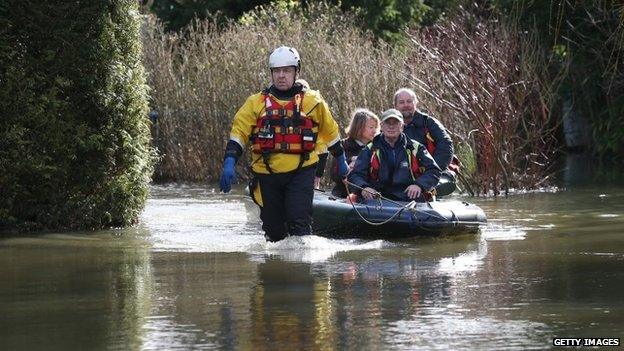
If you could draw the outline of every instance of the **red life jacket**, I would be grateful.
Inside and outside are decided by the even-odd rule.
[[[425,126],[424,130],[425,134],[426,146],[427,151],[433,156],[434,153],[436,148],[435,141],[430,132],[429,128]],[[458,158],[454,153],[452,157],[451,161],[448,166],[448,169],[456,173],[456,174],[459,173],[460,166],[460,162]]]
[[[425,136],[426,148],[428,152],[432,155],[434,154],[436,148],[435,141],[430,132],[429,128],[425,126],[424,130]]]
[[[317,138],[318,128],[316,124],[312,119],[307,117],[301,110],[302,103],[304,92],[298,93],[289,101],[284,105],[279,104],[273,96],[266,91],[262,96],[264,100],[265,106],[264,112],[257,121],[252,133],[251,140],[253,141],[252,148],[254,153],[266,155],[270,153],[307,154],[314,151]]]
[[[418,149],[418,144],[414,143],[411,147],[407,147],[405,150],[407,157],[409,165],[410,173],[412,180],[416,180],[425,170],[419,165],[418,159],[416,156]],[[369,170],[369,176],[371,180],[378,181],[379,179],[379,170],[381,166],[380,150],[372,146],[372,142],[368,146],[371,151],[371,156]]]

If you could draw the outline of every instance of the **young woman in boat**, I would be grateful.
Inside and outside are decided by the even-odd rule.
[[[367,109],[363,108],[358,108],[353,113],[348,128],[346,129],[347,137],[341,140],[343,148],[345,152],[346,159],[349,166],[349,170],[352,170],[356,159],[360,152],[379,132],[380,124],[380,120],[374,113]],[[340,198],[344,198],[348,195],[342,179],[339,175],[337,162],[333,160],[331,170],[331,179],[335,184],[331,192],[333,196]]]

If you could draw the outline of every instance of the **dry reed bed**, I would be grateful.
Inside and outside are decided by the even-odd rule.
[[[533,38],[526,33],[521,33],[496,22],[476,22],[467,16],[446,25],[438,25],[410,36],[410,47],[409,76],[413,86],[417,87],[433,114],[441,117],[452,133],[455,141],[456,151],[466,167],[461,182],[468,192],[475,194],[506,193],[512,188],[534,188],[548,184],[551,164],[557,150],[556,130],[558,126],[556,121],[552,119],[551,107],[556,101],[555,92],[561,79],[548,80],[544,63],[547,58],[541,57]]]
[[[373,38],[357,29],[353,18],[325,5],[314,5],[305,16],[298,8],[271,7],[257,10],[239,22],[220,29],[211,21],[199,22],[182,34],[165,34],[161,25],[152,18],[147,18],[144,33],[145,63],[149,76],[153,108],[159,112],[155,142],[162,156],[154,178],[158,181],[215,181],[220,174],[223,149],[228,137],[232,118],[246,98],[269,84],[269,73],[266,62],[271,49],[282,44],[297,47],[302,55],[302,77],[321,92],[341,126],[346,127],[351,110],[363,106],[379,113],[392,105],[393,92],[404,85],[415,88],[421,101],[419,106],[439,117],[452,132],[462,159],[467,166],[462,181],[465,189],[474,194],[496,193],[511,187],[531,188],[543,184],[548,175],[547,164],[554,148],[550,126],[550,107],[553,100],[549,94],[554,83],[544,84],[540,78],[539,57],[525,54],[531,53],[529,41],[500,26],[488,24],[471,25],[462,19],[409,36],[408,44],[397,50],[383,43],[375,43]],[[245,174],[244,162],[239,162],[240,172]]]

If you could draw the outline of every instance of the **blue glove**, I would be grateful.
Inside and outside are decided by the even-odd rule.
[[[344,153],[339,156],[336,159],[338,167],[338,173],[340,177],[344,178],[346,177],[349,170],[348,165],[346,162]]]
[[[224,161],[222,174],[220,181],[220,188],[224,193],[228,193],[231,189],[231,185],[234,179],[235,175],[235,167],[236,159],[233,157],[226,157]]]

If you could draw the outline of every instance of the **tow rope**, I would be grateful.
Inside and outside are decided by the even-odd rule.
[[[387,219],[378,222],[374,222],[367,219],[362,215],[355,205],[354,200],[353,202],[349,196],[347,201],[350,203],[355,211],[362,220],[369,225],[378,226],[385,224],[389,222],[398,216],[402,211],[407,209],[414,214],[418,211],[416,208],[417,202],[414,200],[404,205],[399,202],[393,200],[383,196],[380,192],[375,191],[374,193],[344,179],[342,180],[348,195],[349,193],[348,184],[362,191],[365,191],[373,195],[377,201],[376,210],[381,210],[383,207],[382,199],[399,207],[395,213]],[[439,219],[446,221],[446,218],[431,214],[428,214]],[[430,209],[434,209],[429,202],[425,200]]]

